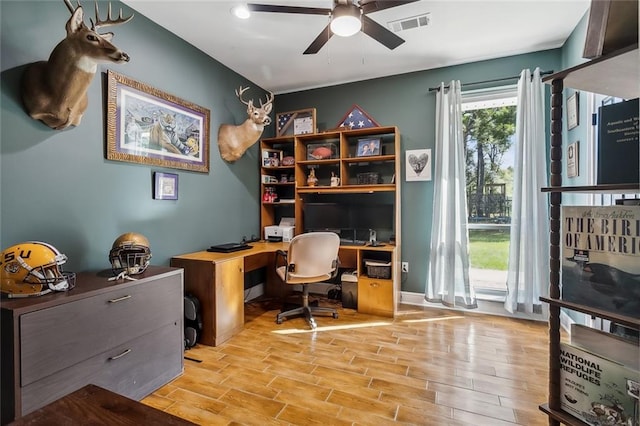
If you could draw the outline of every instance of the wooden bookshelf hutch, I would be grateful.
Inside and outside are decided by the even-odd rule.
[[[261,232],[267,226],[279,224],[282,217],[294,217],[296,235],[305,232],[304,204],[329,197],[335,204],[354,204],[360,196],[393,205],[393,217],[388,220],[393,223],[392,236],[381,241],[383,245],[375,247],[367,245],[342,245],[340,251],[341,267],[357,270],[358,276],[358,311],[393,317],[397,312],[400,287],[400,240],[401,236],[400,191],[400,179],[395,179],[400,172],[400,134],[396,126],[332,131],[321,133],[283,136],[260,140],[261,158]],[[390,279],[382,279],[368,276],[365,262],[369,259],[391,263]],[[377,148],[374,155],[359,155],[359,150],[366,141],[373,141]],[[317,179],[316,185],[309,185],[307,179],[312,168]],[[275,165],[262,159],[274,152],[278,160]],[[273,191],[278,195],[275,200],[264,196]],[[331,177],[338,178],[338,184],[331,185]]]
[[[549,304],[549,401],[539,408],[548,415],[550,425],[588,425],[561,409],[560,380],[560,315],[561,307],[617,323],[635,329],[640,329],[640,319],[638,319],[561,300],[560,286],[561,246],[561,204],[563,192],[607,193],[619,194],[624,193],[640,193],[640,184],[632,184],[584,186],[562,186],[562,137],[563,91],[565,87],[606,95],[629,99],[640,96],[640,60],[637,44],[628,47],[546,77],[542,81],[552,85],[551,114],[550,186],[541,190],[550,193],[550,276],[549,297],[540,299]]]

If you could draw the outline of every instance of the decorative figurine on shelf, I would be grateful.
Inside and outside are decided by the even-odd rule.
[[[336,187],[340,185],[340,178],[334,173],[336,172],[331,172],[330,185],[332,187]]]
[[[309,175],[307,179],[307,182],[308,186],[312,186],[312,187],[317,185],[318,180],[315,175],[315,169],[312,168]]]

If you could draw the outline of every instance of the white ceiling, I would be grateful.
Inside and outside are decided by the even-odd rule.
[[[242,1],[202,0],[197,1],[159,0],[122,0],[126,4],[249,80],[277,94],[471,62],[561,47],[589,7],[591,0],[456,0],[440,1],[422,0],[372,13],[368,16],[385,27],[389,21],[430,13],[430,25],[395,33],[407,41],[393,50],[388,49],[363,33],[347,38],[335,36],[315,55],[301,54],[329,22],[327,16],[254,12],[248,20],[237,19],[231,13],[232,7]],[[334,0],[250,0],[251,3],[331,8]]]

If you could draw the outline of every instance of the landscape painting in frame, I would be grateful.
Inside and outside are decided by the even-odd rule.
[[[204,108],[109,70],[108,75],[107,150],[107,159],[209,173],[209,131],[210,111]]]

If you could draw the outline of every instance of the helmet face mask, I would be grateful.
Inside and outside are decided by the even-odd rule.
[[[152,256],[147,238],[140,234],[134,233],[125,233],[118,237],[114,242],[111,250],[109,254],[109,258],[114,274],[119,274],[124,272],[127,275],[135,275],[144,272],[148,266]]]
[[[66,291],[72,289],[75,285],[75,273],[62,272],[62,265],[66,263],[67,257],[50,244],[36,241],[30,241],[10,247],[2,252],[0,260],[0,283],[2,293],[9,297],[23,297],[40,295],[55,291]]]

